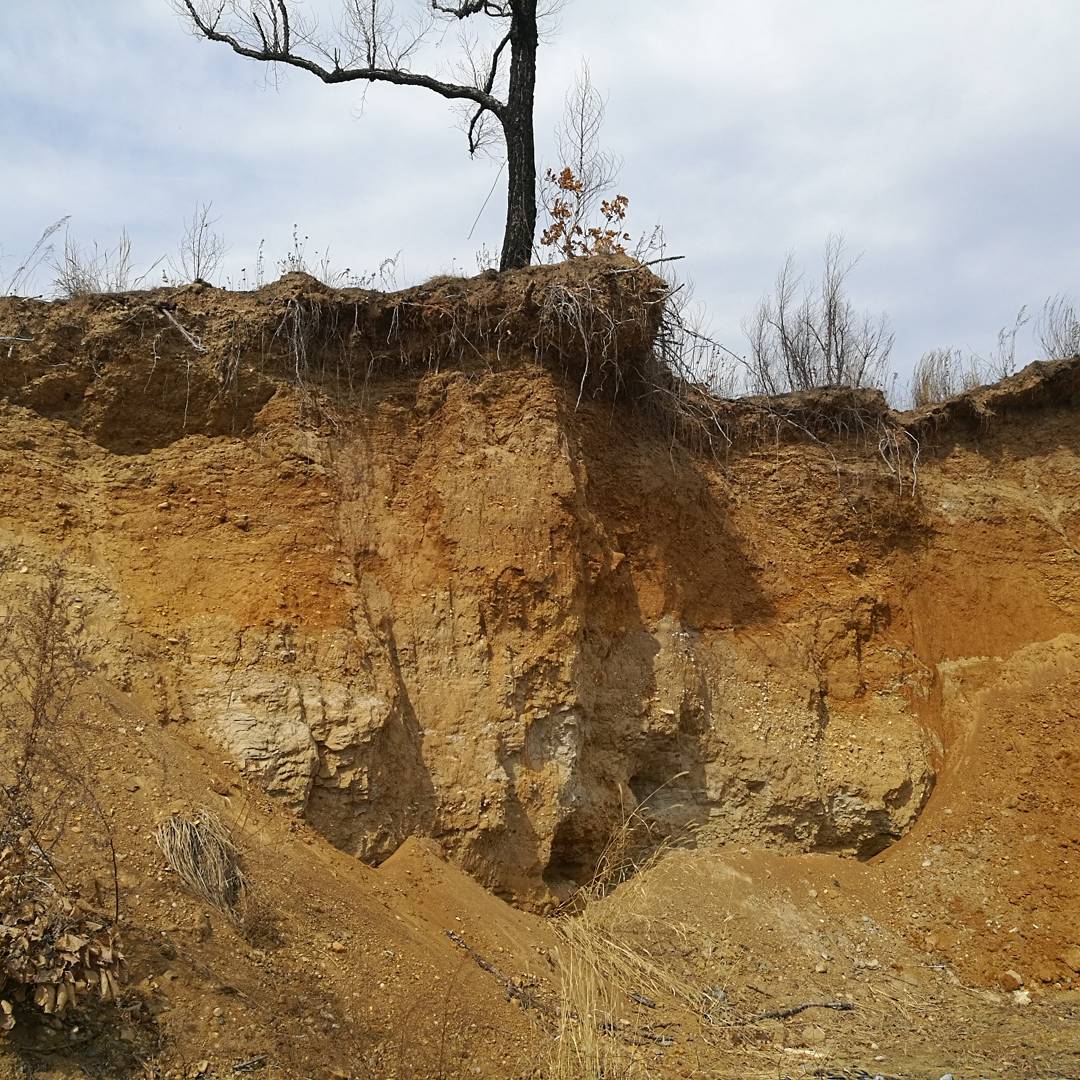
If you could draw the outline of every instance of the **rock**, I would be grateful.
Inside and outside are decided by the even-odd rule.
[[[335,941],[331,943],[330,948],[334,953],[342,953],[346,951],[346,947],[344,943],[340,941]]]
[[[1003,989],[1012,992],[1020,990],[1023,986],[1024,982],[1022,975],[1012,969],[1008,969],[999,977],[999,982]]]
[[[801,1034],[801,1040],[803,1044],[808,1047],[813,1047],[822,1046],[827,1040],[827,1032],[819,1025],[810,1024],[803,1027]]]
[[[1013,1004],[1019,1006],[1029,1005],[1031,1002],[1031,996],[1029,991],[1025,989],[1014,990],[1011,996]]]
[[[1075,973],[1080,974],[1080,945],[1074,944],[1063,950],[1059,957],[1060,960]]]

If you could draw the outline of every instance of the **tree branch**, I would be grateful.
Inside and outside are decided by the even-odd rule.
[[[506,105],[491,93],[494,79],[484,88],[447,82],[425,74],[412,72],[401,67],[381,67],[371,63],[364,67],[340,67],[335,59],[333,68],[328,68],[307,57],[292,51],[291,32],[285,0],[274,0],[269,9],[272,24],[265,29],[253,10],[252,17],[261,42],[257,46],[219,28],[224,5],[219,3],[213,15],[205,16],[199,13],[194,0],[183,0],[183,5],[199,33],[208,40],[228,45],[238,55],[258,61],[283,64],[307,71],[329,85],[354,81],[381,82],[425,88],[447,99],[472,101],[480,105],[480,112],[489,111],[502,120]],[[477,10],[486,12],[486,7],[499,8],[487,3]],[[457,17],[465,18],[472,11]],[[501,52],[505,41],[496,52]]]
[[[462,0],[458,3],[454,4],[441,3],[436,0],[432,0],[431,6],[434,11],[452,16],[458,19],[464,19],[482,13],[492,17],[509,17],[512,13],[510,5],[505,3],[495,3],[488,0]]]

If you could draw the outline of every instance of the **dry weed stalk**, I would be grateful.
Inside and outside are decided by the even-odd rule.
[[[65,228],[70,219],[70,215],[66,215],[45,228],[27,256],[6,282],[0,282],[0,296],[18,296],[22,289],[31,282],[40,266],[50,260],[53,255],[52,237],[61,229]]]
[[[159,825],[155,833],[155,839],[167,863],[190,890],[238,925],[242,919],[241,906],[247,890],[246,878],[240,866],[239,852],[230,833],[216,814],[206,809],[199,809],[190,818],[175,813]]]

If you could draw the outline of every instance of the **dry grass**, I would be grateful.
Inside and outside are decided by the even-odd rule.
[[[658,1009],[700,1016],[702,1008],[701,992],[639,946],[642,930],[655,931],[654,925],[634,914],[635,877],[658,863],[674,846],[668,838],[659,836],[645,812],[645,799],[616,826],[597,863],[593,877],[564,905],[555,925],[561,939],[557,1036],[549,1057],[546,1075],[552,1080],[579,1080],[584,1077],[626,1080],[645,1080],[654,1074],[657,1049],[671,1044],[664,1025],[657,1020]],[[676,936],[678,928],[667,928]]]
[[[232,922],[239,924],[242,919],[242,905],[247,889],[246,878],[240,866],[239,852],[224,824],[212,811],[201,809],[190,817],[173,814],[156,829],[155,838],[168,864],[191,891],[222,913]]]
[[[1080,312],[1069,297],[1060,294],[1048,299],[1045,303],[1037,323],[1036,333],[1044,355],[1047,359],[1067,359],[1080,354]]]
[[[913,407],[917,409],[932,404],[943,401],[980,385],[982,376],[977,360],[972,357],[965,357],[958,349],[938,348],[926,352],[916,364],[910,384],[910,395]]]

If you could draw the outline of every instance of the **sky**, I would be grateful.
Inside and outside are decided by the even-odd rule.
[[[849,282],[856,305],[889,315],[897,334],[892,363],[903,379],[925,349],[949,346],[986,354],[1023,305],[1036,312],[1048,296],[1064,292],[1080,299],[1080,106],[1075,61],[1080,52],[1080,2],[1066,0],[567,0],[556,24],[548,27],[539,57],[536,126],[540,160],[553,166],[553,136],[567,90],[584,59],[607,103],[603,145],[623,160],[618,190],[630,198],[629,230],[640,234],[661,223],[715,335],[739,353],[747,349],[741,326],[789,252],[815,277],[827,236],[839,232],[859,262]],[[77,242],[111,247],[126,228],[140,269],[173,254],[195,202],[210,202],[228,250],[218,281],[252,274],[261,240],[269,270],[291,247],[295,225],[309,253],[328,251],[334,266],[368,272],[396,255],[399,286],[447,272],[475,273],[478,251],[499,249],[505,206],[498,160],[469,157],[454,112],[445,101],[421,89],[324,85],[302,71],[273,80],[267,67],[192,37],[167,0],[7,0],[0,11],[0,284],[9,277],[46,226],[66,214]],[[422,59],[437,68],[454,54],[450,39]],[[1019,341],[1018,360],[1034,359],[1037,348],[1029,326]],[[324,21],[339,0],[303,0]],[[43,267],[33,289],[48,294],[51,276]],[[397,0],[403,14],[423,2]]]

